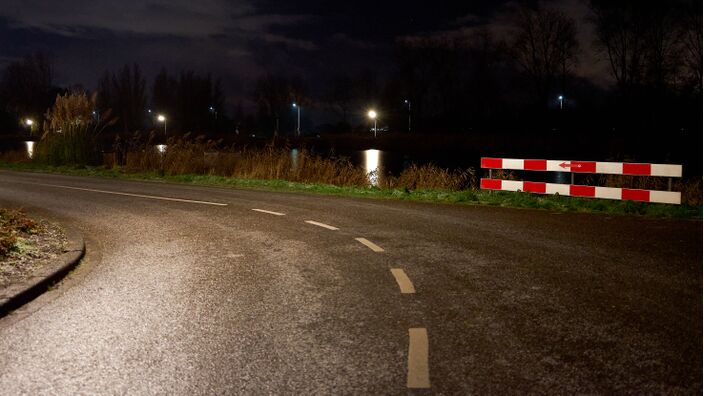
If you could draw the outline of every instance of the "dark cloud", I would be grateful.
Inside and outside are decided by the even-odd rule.
[[[113,1],[101,0],[5,0],[0,10],[0,66],[30,52],[43,51],[52,54],[55,60],[57,82],[64,85],[80,83],[91,89],[105,69],[114,70],[126,63],[138,62],[150,77],[163,67],[174,72],[184,69],[208,72],[222,79],[231,103],[246,99],[256,77],[267,72],[283,72],[302,76],[315,90],[336,73],[349,73],[371,68],[381,75],[393,71],[393,46],[399,37],[417,37],[447,34],[469,35],[481,24],[501,30],[504,13],[511,3],[506,1],[469,1],[438,4],[418,1],[386,2],[364,0],[349,2],[303,0],[294,2],[285,0],[152,0],[148,1],[134,0]],[[571,15],[584,13],[584,4],[577,0],[562,2]]]

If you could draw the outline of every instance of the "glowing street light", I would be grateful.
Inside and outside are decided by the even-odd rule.
[[[167,132],[167,128],[166,121],[167,121],[166,117],[162,114],[158,114],[157,117],[157,121],[161,122],[164,124],[164,128],[165,136],[166,138]]]
[[[560,108],[562,111],[563,107],[563,103],[564,99],[563,95],[559,95],[558,98],[560,104]]]
[[[374,110],[369,110],[367,115],[370,119],[374,120],[374,136],[376,139],[377,135],[377,112]]]
[[[407,104],[408,112],[408,131],[410,134],[411,130],[411,103],[410,99],[408,99],[404,100],[404,103]]]
[[[29,131],[30,136],[31,135],[34,129],[34,124],[35,124],[34,120],[30,118],[27,118],[22,121],[22,124],[26,126]]]
[[[297,109],[297,128],[296,133],[297,131],[297,136],[300,137],[300,111],[301,107],[294,102],[292,105],[293,108]]]

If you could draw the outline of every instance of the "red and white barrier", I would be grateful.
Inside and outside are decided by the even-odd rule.
[[[490,158],[481,158],[481,167],[491,169],[584,173],[670,177],[682,177],[682,165],[585,161],[569,161],[530,159]],[[591,186],[585,185],[564,184],[482,178],[480,183],[481,189],[528,192],[542,194],[557,194],[567,196],[637,201],[658,203],[681,204],[681,192]]]
[[[681,204],[681,193],[679,192],[603,187],[580,185],[550,183],[493,179],[482,178],[480,184],[482,189],[509,191],[518,192],[516,191],[543,194],[557,194],[565,196],[609,199],[620,200],[628,200],[657,203]]]
[[[496,169],[519,170],[585,173],[611,174],[624,175],[647,176],[678,177],[682,176],[682,165],[660,164],[634,163],[606,162],[588,161],[571,161],[531,159],[491,158],[481,158],[481,168]]]

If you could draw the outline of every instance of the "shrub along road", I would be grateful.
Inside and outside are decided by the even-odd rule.
[[[50,211],[84,232],[88,252],[81,270],[43,297],[0,321],[0,389],[8,393],[225,393],[405,393],[408,387],[446,393],[602,393],[625,392],[641,393],[702,392],[702,221],[566,213],[473,206],[443,205],[214,188],[0,171],[0,204]]]

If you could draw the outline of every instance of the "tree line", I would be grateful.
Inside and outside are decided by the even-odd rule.
[[[225,109],[225,94],[218,79],[191,71],[172,73],[163,68],[149,84],[138,64],[126,65],[118,70],[106,71],[97,83],[96,117],[109,108],[118,119],[112,130],[128,132],[160,128],[155,114],[165,114],[170,129],[175,132],[226,133],[254,131],[268,135],[289,134],[294,131],[295,115],[291,108],[292,103],[326,112],[329,123],[317,127],[319,131],[332,133],[365,130],[369,127],[360,116],[363,109],[376,108],[380,114],[380,122],[394,131],[417,133],[472,133],[476,131],[576,129],[607,130],[634,133],[643,130],[682,128],[701,130],[702,58],[702,18],[701,3],[685,0],[657,2],[590,0],[591,22],[596,33],[596,43],[578,43],[578,22],[559,10],[524,4],[517,9],[512,21],[513,33],[507,37],[495,37],[489,28],[476,27],[470,35],[455,36],[443,35],[397,39],[394,51],[395,67],[390,76],[382,78],[371,69],[334,76],[315,91],[299,76],[265,74],[256,81],[248,95],[256,111],[247,111],[242,103]],[[0,77],[0,125],[6,129],[16,128],[21,117],[41,118],[58,93],[67,91],[53,86],[51,61],[44,55],[35,53],[7,66]],[[608,65],[611,87],[603,88],[576,74],[585,53],[597,53]]]

